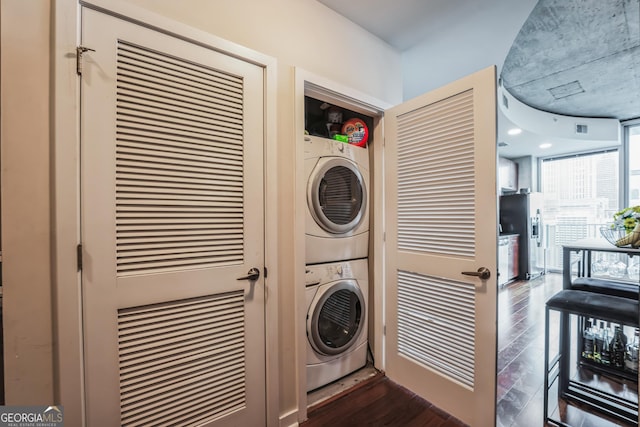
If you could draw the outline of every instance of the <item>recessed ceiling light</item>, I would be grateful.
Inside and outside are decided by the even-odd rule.
[[[546,149],[552,147],[552,144],[550,143],[544,143],[539,145],[539,148],[544,149]]]
[[[516,135],[520,134],[522,131],[522,129],[518,128],[513,128],[507,131],[508,134],[513,136]]]

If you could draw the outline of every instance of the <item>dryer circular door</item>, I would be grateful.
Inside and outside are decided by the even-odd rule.
[[[330,285],[323,291],[321,286],[309,308],[307,324],[307,332],[310,343],[317,352],[327,355],[335,355],[349,350],[357,341],[360,336],[364,326],[366,309],[364,299],[356,280],[342,280]]]
[[[367,195],[363,177],[356,164],[348,159],[336,157],[326,157],[319,160],[309,179],[307,196],[310,211],[316,223],[326,231],[335,234],[343,234],[353,231],[361,222],[365,213]]]

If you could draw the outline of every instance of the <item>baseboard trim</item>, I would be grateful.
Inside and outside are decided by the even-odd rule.
[[[280,414],[279,425],[281,427],[296,427],[299,425],[298,418],[298,410],[296,409],[284,414]]]

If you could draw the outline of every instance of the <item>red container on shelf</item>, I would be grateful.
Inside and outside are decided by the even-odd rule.
[[[368,129],[365,123],[362,119],[357,118],[353,118],[348,120],[343,124],[342,129],[342,134],[348,135],[349,144],[355,145],[361,147],[366,147],[367,142],[368,138]]]

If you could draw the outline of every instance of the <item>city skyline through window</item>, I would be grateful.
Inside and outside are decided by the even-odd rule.
[[[611,222],[613,214],[619,210],[619,155],[617,149],[558,158],[543,159],[541,166],[541,189],[544,199],[544,219],[546,235],[547,257],[547,269],[559,271],[562,267],[562,245],[584,238],[598,237],[600,227]]]

